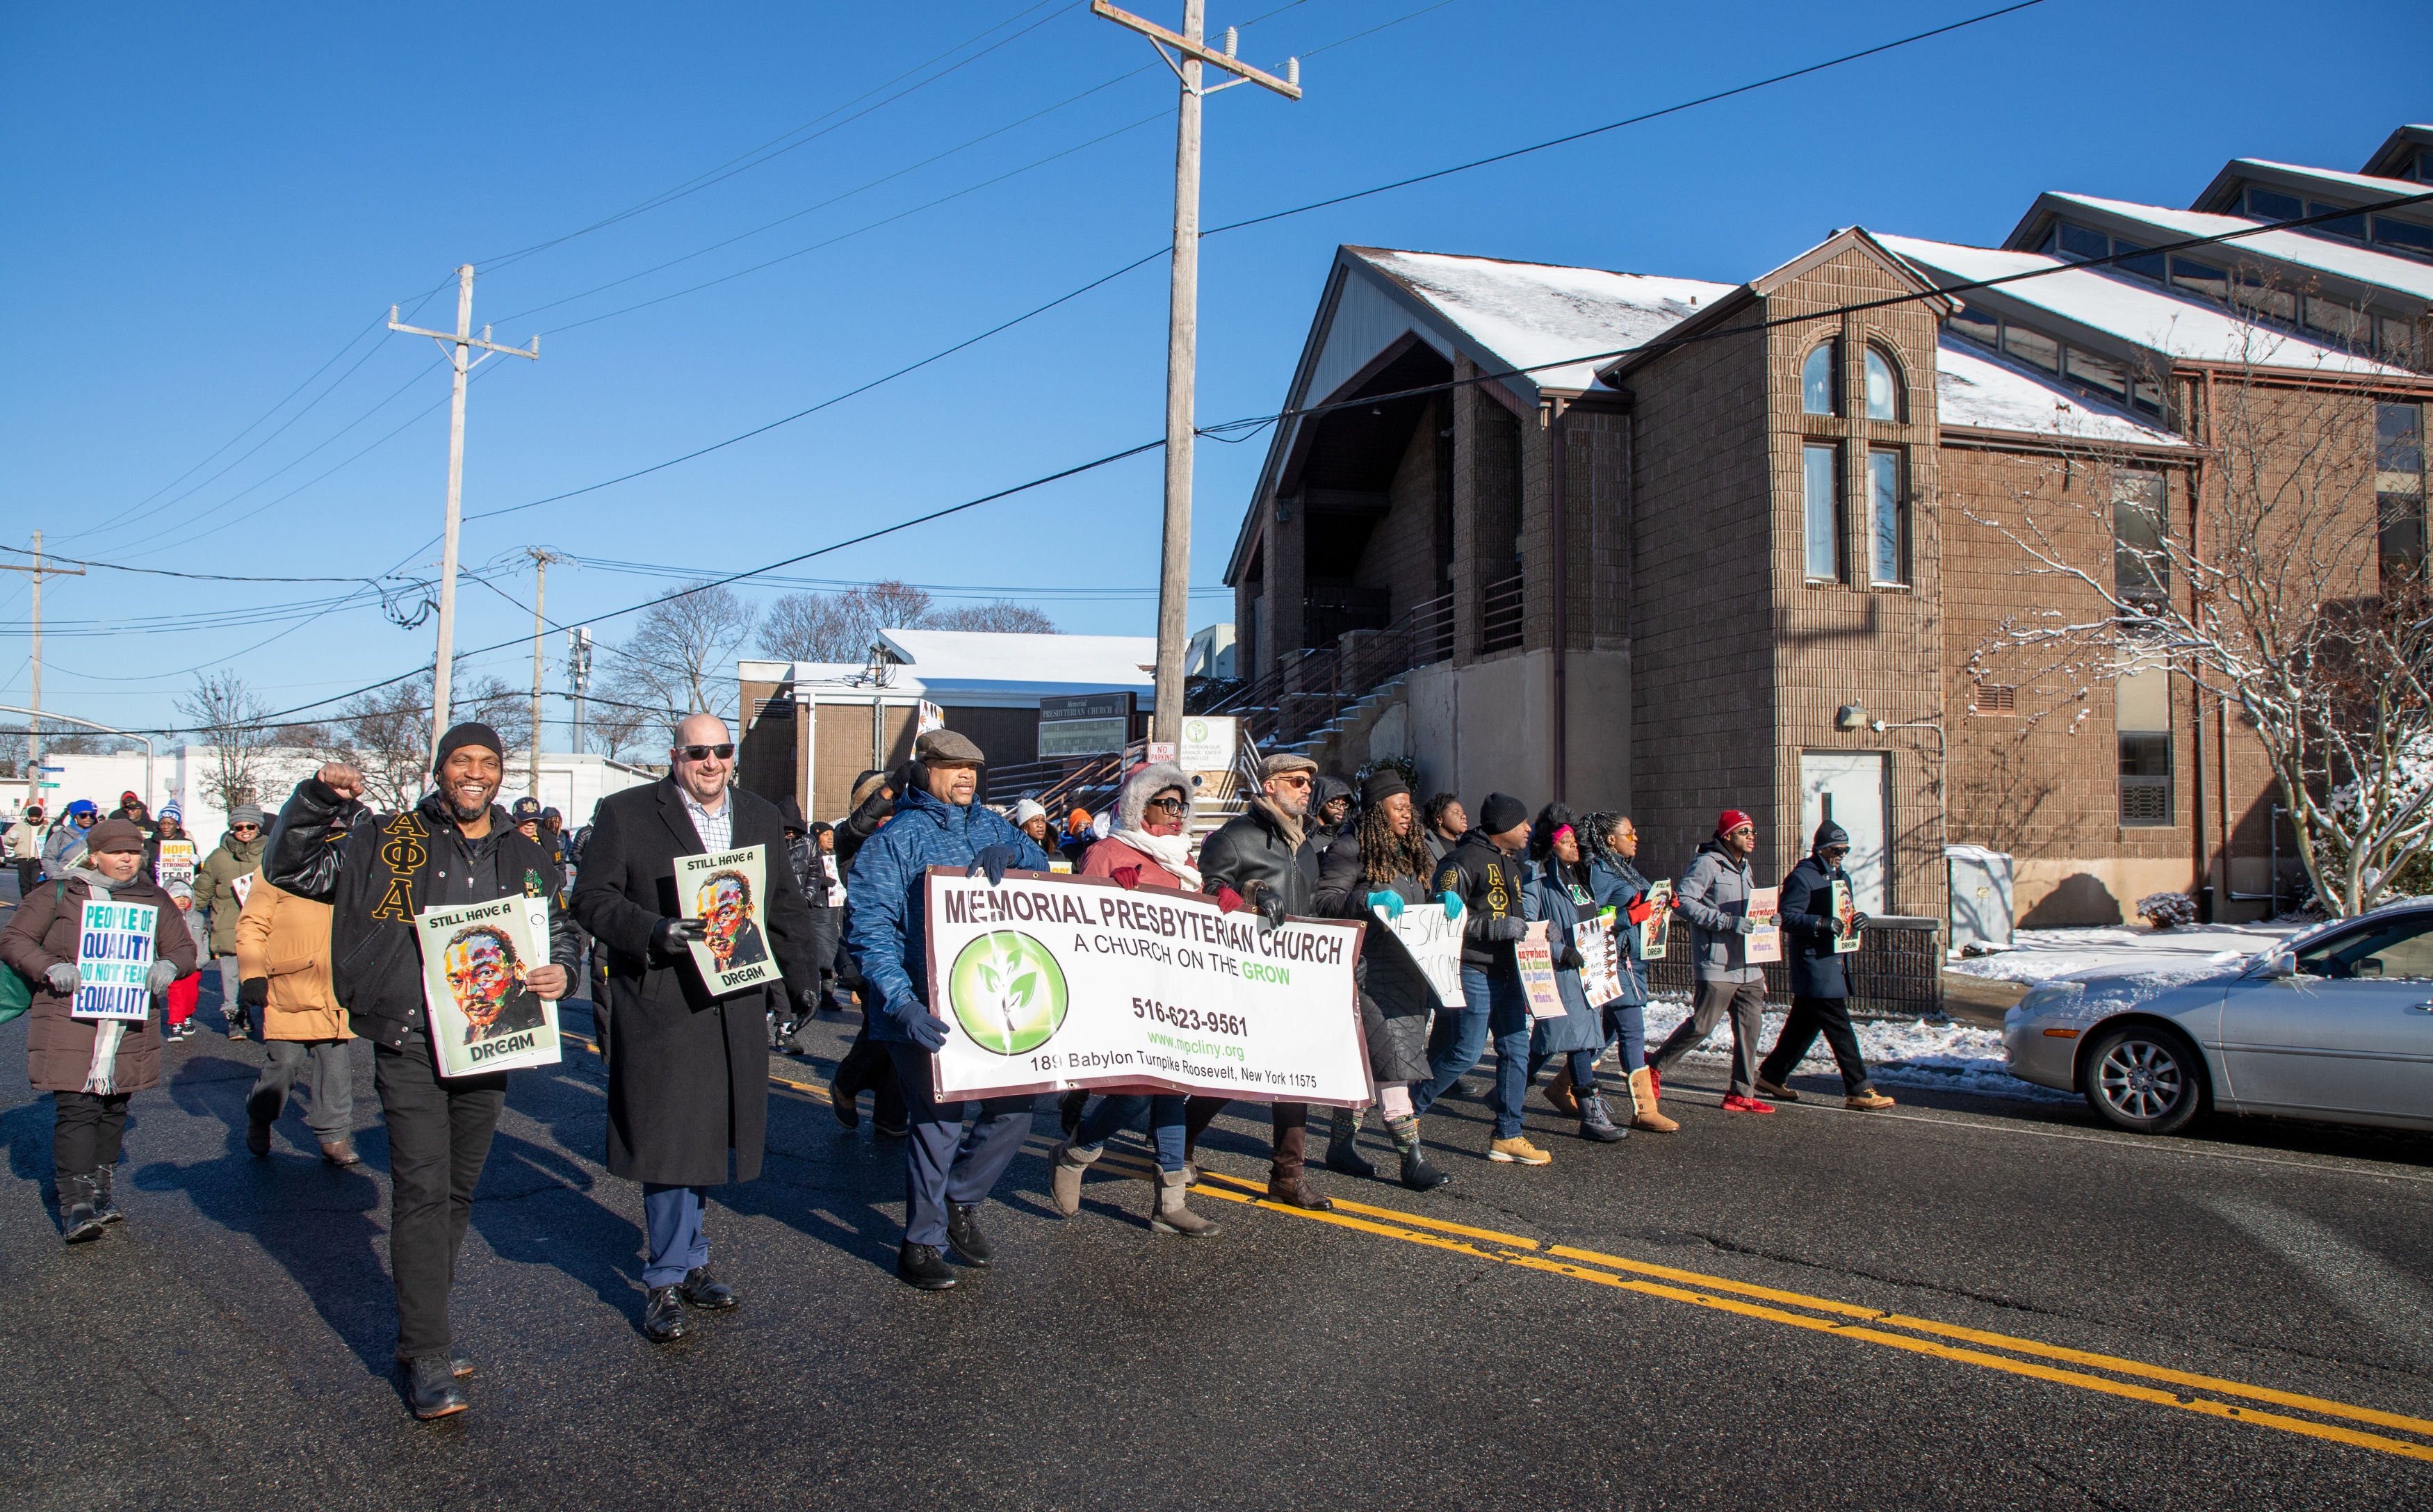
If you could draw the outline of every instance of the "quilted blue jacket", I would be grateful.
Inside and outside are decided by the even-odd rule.
[[[908,1027],[913,1014],[926,1013],[927,978],[925,878],[928,866],[968,867],[978,851],[1000,843],[1015,850],[1014,869],[1048,870],[1046,853],[1007,820],[977,803],[965,807],[950,806],[925,790],[910,790],[897,798],[891,821],[876,832],[858,851],[846,886],[852,902],[846,945],[865,979],[865,1002],[876,996],[877,1010],[868,1021],[872,1041],[910,1042]]]

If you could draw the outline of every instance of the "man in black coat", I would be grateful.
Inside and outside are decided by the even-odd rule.
[[[1836,882],[1847,892],[1851,879],[1843,865],[1850,845],[1846,830],[1828,818],[1814,833],[1811,854],[1797,864],[1780,888],[1778,924],[1790,942],[1789,966],[1795,1001],[1774,1047],[1758,1070],[1754,1082],[1761,1095],[1782,1100],[1799,1100],[1784,1082],[1822,1031],[1845,1080],[1846,1107],[1863,1112],[1894,1107],[1894,1099],[1875,1092],[1846,1006],[1850,994],[1849,954],[1837,951],[1836,943],[1863,928],[1866,918],[1854,910],[1845,919],[1834,907]]]
[[[502,779],[503,741],[486,725],[468,722],[442,736],[434,768],[438,786],[408,812],[383,816],[361,802],[365,779],[352,765],[332,761],[297,788],[264,844],[262,873],[277,888],[332,905],[332,987],[356,1033],[375,1043],[375,1079],[389,1142],[392,1192],[390,1258],[399,1312],[397,1358],[408,1369],[408,1406],[424,1419],[462,1412],[468,1405],[458,1380],[473,1368],[452,1347],[447,1305],[473,1195],[502,1108],[506,1072],[442,1078],[432,1041],[415,917],[426,910],[519,896],[548,899],[551,960],[524,966],[523,986],[542,1000],[564,997],[580,960],[580,941],[558,903],[562,888],[554,857],[515,829],[493,801]]]
[[[611,795],[599,804],[571,907],[607,956],[604,982],[619,1049],[610,1063],[606,1165],[613,1175],[642,1182],[648,1249],[644,1333],[656,1343],[683,1336],[686,1308],[723,1309],[738,1305],[735,1291],[710,1277],[703,1221],[706,1188],[728,1181],[731,1148],[736,1181],[756,1180],[762,1160],[768,1104],[766,1028],[770,1007],[816,990],[810,914],[788,861],[779,810],[765,799],[729,785],[736,752],[723,720],[697,712],[677,725],[668,779]],[[763,923],[784,980],[713,997],[691,959],[687,943],[704,937],[704,921],[682,919],[673,864],[676,858],[756,846],[763,847]]]
[[[1427,890],[1432,895],[1458,897],[1463,936],[1460,957],[1464,1007],[1437,1016],[1430,1040],[1431,1077],[1413,1088],[1414,1116],[1422,1115],[1482,1060],[1490,1040],[1497,1053],[1491,1162],[1544,1165],[1552,1157],[1525,1139],[1522,1101],[1527,1087],[1527,1056],[1533,1024],[1513,947],[1526,933],[1523,857],[1531,832],[1527,806],[1511,795],[1492,791],[1483,803],[1479,823],[1438,865]]]
[[[1268,929],[1281,925],[1287,915],[1315,916],[1319,863],[1312,838],[1305,830],[1317,768],[1313,761],[1294,754],[1267,756],[1262,767],[1262,793],[1252,798],[1249,811],[1219,827],[1203,843],[1199,859],[1203,891],[1229,908],[1257,910]],[[1307,1103],[1272,1103],[1273,1142],[1268,1193],[1269,1199],[1317,1211],[1332,1209],[1332,1199],[1313,1194],[1305,1180]],[[1195,1096],[1186,1106],[1186,1146],[1193,1143],[1228,1099]]]

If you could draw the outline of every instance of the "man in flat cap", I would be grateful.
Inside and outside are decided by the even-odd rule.
[[[453,1346],[448,1315],[449,1296],[473,1196],[503,1103],[506,1071],[442,1078],[431,1037],[416,916],[426,910],[523,896],[549,900],[551,960],[523,965],[523,987],[541,999],[565,996],[579,957],[576,935],[558,903],[561,885],[553,855],[512,826],[494,800],[502,782],[504,743],[489,726],[469,722],[453,726],[440,739],[433,772],[438,785],[407,812],[379,815],[365,805],[363,773],[349,764],[333,761],[298,786],[278,817],[263,852],[264,877],[287,892],[332,904],[332,987],[356,1033],[374,1041],[377,1086],[389,1142],[393,1191],[390,1249],[399,1316],[397,1358],[406,1370],[407,1403],[417,1418],[443,1418],[468,1406],[461,1383],[473,1367]]]

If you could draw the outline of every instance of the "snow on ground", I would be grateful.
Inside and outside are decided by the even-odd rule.
[[[1916,1020],[1861,1021],[1855,1028],[1874,1081],[1882,1087],[1919,1087],[2033,1100],[2071,1101],[2075,1098],[2008,1076],[1999,1030],[1955,1023],[1937,1025]],[[1688,1001],[1659,999],[1645,1010],[1646,1036],[1651,1049],[1691,1014]],[[1720,1065],[1728,1062],[1731,1045],[1728,1024],[1718,1024],[1715,1032],[1686,1060]],[[1794,1075],[1838,1075],[1829,1047],[1821,1036]],[[1761,1056],[1776,1043],[1786,1015],[1771,1010],[1764,1016],[1759,1043]]]

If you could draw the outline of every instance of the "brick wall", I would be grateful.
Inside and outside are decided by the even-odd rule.
[[[1423,415],[1397,466],[1389,489],[1390,510],[1373,525],[1353,577],[1356,586],[1387,589],[1390,595],[1389,619],[1401,617],[1417,604],[1438,596],[1437,555],[1438,448],[1446,443],[1438,436],[1432,415]]]

